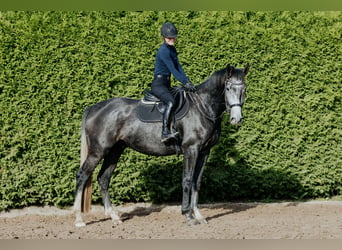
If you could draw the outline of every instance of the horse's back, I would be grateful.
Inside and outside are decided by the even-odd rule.
[[[136,116],[134,111],[138,102],[138,100],[128,98],[120,97],[113,97],[115,98],[108,99],[100,102],[88,107],[85,112],[86,112],[86,116],[84,118],[85,126],[88,131],[106,132],[109,128],[113,128],[119,124],[123,124],[128,119],[132,116]]]
[[[87,107],[86,111],[88,111],[88,119],[95,116],[101,116],[105,117],[112,114],[116,112],[121,112],[131,110],[135,108],[138,102],[138,100],[129,98],[121,97],[115,97],[97,103]]]

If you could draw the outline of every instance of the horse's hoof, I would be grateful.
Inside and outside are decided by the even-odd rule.
[[[114,212],[111,213],[111,218],[114,225],[118,225],[122,223],[122,221],[119,215]]]
[[[112,221],[114,225],[119,225],[123,223],[121,219],[114,219],[116,220],[113,219]]]
[[[77,227],[83,227],[87,225],[83,222],[76,222],[75,225]]]
[[[188,226],[194,226],[200,224],[200,222],[199,221],[195,219],[192,219],[187,221]]]
[[[200,222],[198,223],[203,224],[208,224],[207,220],[206,219],[202,219],[198,221]]]

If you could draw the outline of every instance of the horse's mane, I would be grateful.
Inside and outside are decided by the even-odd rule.
[[[220,86],[213,86],[213,84],[219,85],[222,81],[222,79],[225,75],[226,71],[226,68],[223,68],[223,69],[216,71],[209,76],[206,80],[197,86],[198,89],[201,89],[214,88],[212,87],[216,88]]]

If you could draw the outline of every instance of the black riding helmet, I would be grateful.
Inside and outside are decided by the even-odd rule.
[[[164,24],[163,25],[161,28],[161,35],[164,37],[170,38],[174,38],[177,37],[178,33],[177,29],[176,29],[175,25],[169,22],[168,22]]]

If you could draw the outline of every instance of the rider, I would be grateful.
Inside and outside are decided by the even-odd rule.
[[[175,45],[178,32],[174,24],[167,22],[161,28],[161,34],[163,38],[164,42],[160,47],[156,55],[156,59],[154,73],[154,79],[151,85],[152,92],[163,102],[167,105],[163,114],[163,123],[161,139],[162,142],[166,142],[171,139],[176,137],[178,134],[178,132],[170,131],[170,126],[171,120],[173,113],[173,108],[175,105],[175,100],[170,91],[171,89],[171,82],[170,78],[171,74],[179,81],[180,81],[187,90],[194,91],[195,87],[189,80],[180,64],[178,59],[177,52],[174,46]]]

